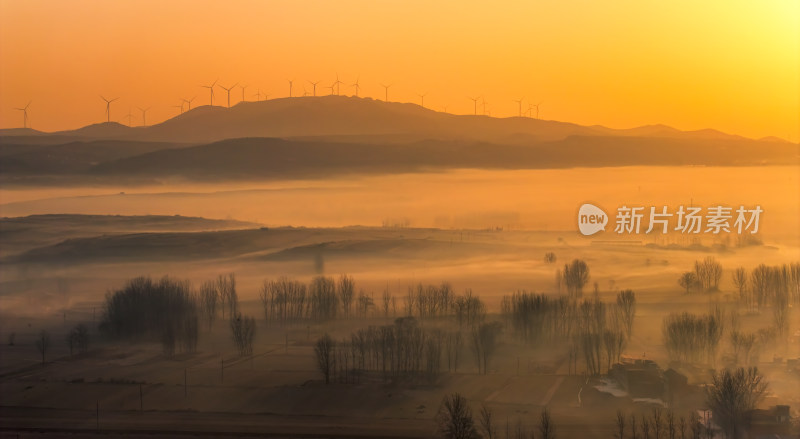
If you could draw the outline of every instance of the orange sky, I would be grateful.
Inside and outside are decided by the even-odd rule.
[[[324,94],[337,73],[347,85],[359,77],[363,95],[383,98],[381,83],[390,83],[389,100],[419,102],[418,94],[426,92],[425,106],[456,113],[473,113],[473,104],[466,96],[484,95],[492,116],[515,116],[519,108],[513,100],[525,97],[524,106],[541,101],[541,118],[622,128],[659,123],[685,129],[713,128],[750,137],[776,136],[800,140],[800,4],[797,0],[735,1],[595,1],[567,0],[529,1],[244,1],[209,2],[187,1],[0,1],[0,128],[22,126],[22,112],[13,110],[30,101],[31,126],[46,131],[74,128],[105,120],[105,105],[98,95],[121,98],[112,106],[112,120],[123,121],[130,108],[134,113],[134,125],[142,123],[136,106],[149,107],[148,124],[177,115],[180,98],[196,96],[195,104],[208,104],[208,92],[198,86],[218,78],[222,84],[247,83],[247,100],[254,100],[258,88],[273,97],[287,96],[286,78],[296,78],[295,90],[312,89],[306,80],[321,81],[317,94]],[[217,88],[217,103],[223,103],[224,92]],[[342,94],[353,94],[353,88],[342,86]],[[231,97],[241,100],[240,88]]]

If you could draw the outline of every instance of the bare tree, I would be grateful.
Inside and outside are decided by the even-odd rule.
[[[213,281],[206,281],[201,284],[199,291],[200,293],[201,308],[204,316],[207,321],[209,329],[211,328],[216,317],[217,305],[220,300],[220,296],[217,283]]]
[[[253,345],[255,333],[255,320],[253,317],[243,316],[237,311],[230,320],[230,325],[234,342],[240,355],[243,356],[248,355],[252,355],[253,351]]]
[[[660,439],[663,425],[662,422],[662,412],[660,408],[654,408],[652,414],[652,424],[654,436],[655,439]]]
[[[555,439],[555,428],[549,410],[545,406],[540,413],[539,438],[544,439]]]
[[[383,290],[382,299],[382,306],[384,314],[384,317],[388,318],[389,314],[390,306],[391,303],[393,298],[389,290],[388,285],[387,288]]]
[[[481,407],[479,422],[483,435],[486,439],[495,439],[496,435],[496,426],[494,421],[494,417],[492,411],[484,403]]]
[[[333,372],[335,364],[335,342],[327,333],[318,339],[315,345],[314,350],[318,366],[323,375],[325,380],[325,384],[329,384],[331,376]]]
[[[685,290],[687,294],[691,292],[691,290],[699,285],[697,278],[694,272],[685,272],[678,278],[678,284]]]
[[[566,285],[569,295],[573,297],[581,297],[583,288],[588,282],[590,277],[589,272],[589,268],[585,261],[579,259],[575,259],[570,263],[565,265],[563,271],[564,284]]]
[[[700,439],[703,431],[703,426],[697,413],[693,411],[690,415],[690,427],[691,435],[692,439]]]
[[[339,277],[337,288],[339,295],[339,299],[342,304],[343,312],[345,317],[349,317],[355,293],[355,283],[352,277],[345,274],[343,274]]]
[[[444,397],[441,405],[436,416],[439,432],[444,438],[451,439],[478,439],[480,436],[476,430],[471,410],[468,405],[466,399],[458,393],[454,393]]]
[[[635,315],[636,305],[635,293],[631,290],[624,290],[617,294],[617,303],[620,314],[627,336],[630,337],[632,332],[632,328]]]
[[[672,410],[668,410],[666,417],[667,427],[667,431],[669,439],[676,439],[676,427],[674,413]]]
[[[85,353],[88,349],[88,344],[89,340],[88,329],[85,324],[82,323],[75,326],[67,335],[67,342],[70,349],[70,355],[73,355],[74,351],[76,350],[81,353]]]
[[[473,328],[472,334],[473,350],[478,367],[478,372],[481,373],[481,368],[485,375],[488,371],[488,364],[496,350],[497,336],[500,330],[500,325],[497,321],[490,323],[484,323],[477,327]]]
[[[643,414],[641,416],[641,422],[640,424],[642,436],[643,439],[649,439],[650,437],[650,431],[651,426],[648,417]]]
[[[752,411],[763,397],[768,385],[759,373],[757,368],[740,368],[733,370],[725,370],[713,373],[711,385],[706,388],[706,397],[708,406],[711,410],[715,423],[721,427],[728,438],[737,439],[744,436],[746,429],[749,425],[750,415]]]
[[[561,295],[562,286],[564,278],[563,279],[563,274],[560,269],[557,269],[555,275],[555,280],[556,292]]]
[[[43,329],[39,334],[36,340],[35,345],[37,349],[41,355],[42,359],[42,363],[45,363],[46,359],[46,354],[49,348],[51,343],[49,333]]]
[[[732,273],[732,280],[738,292],[740,302],[749,305],[749,301],[747,295],[746,288],[747,290],[748,278],[747,273],[744,267],[740,267],[735,269]]]
[[[616,429],[616,434],[617,439],[624,439],[624,435],[626,423],[625,414],[620,410],[618,410],[616,416],[616,421],[615,425]]]
[[[235,316],[238,309],[238,296],[236,290],[236,282],[234,273],[230,273],[227,275],[219,275],[217,282],[217,289],[219,293],[219,296],[222,307],[222,317],[225,318],[225,308],[227,305],[229,319]]]
[[[696,261],[695,264],[694,269],[697,279],[701,286],[706,291],[718,291],[719,281],[722,275],[722,265],[713,257],[709,256],[702,261]]]

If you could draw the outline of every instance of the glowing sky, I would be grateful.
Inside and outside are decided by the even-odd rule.
[[[800,4],[797,0],[735,1],[587,1],[583,0],[513,1],[237,1],[215,2],[183,1],[0,1],[0,128],[21,127],[22,113],[13,109],[29,102],[32,127],[47,131],[74,128],[106,120],[100,94],[121,98],[112,106],[112,120],[126,122],[124,115],[133,110],[133,125],[142,123],[138,107],[151,107],[147,123],[159,122],[177,114],[181,98],[197,97],[193,105],[208,105],[208,91],[198,86],[219,79],[222,84],[247,83],[246,98],[253,101],[258,88],[276,98],[288,95],[287,77],[296,79],[295,91],[312,90],[308,81],[321,81],[317,94],[325,94],[338,73],[344,84],[342,94],[354,94],[350,84],[360,77],[361,95],[383,98],[381,83],[390,83],[389,100],[418,102],[424,92],[426,107],[457,113],[473,113],[473,104],[466,96],[484,96],[491,116],[517,116],[517,99],[524,96],[523,108],[541,101],[541,118],[622,128],[661,123],[687,130],[713,128],[750,137],[775,136],[800,140]],[[233,102],[241,100],[241,88],[232,93]],[[225,95],[217,89],[218,104]]]

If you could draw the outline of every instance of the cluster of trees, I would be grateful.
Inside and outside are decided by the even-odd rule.
[[[686,312],[680,313],[672,313],[664,318],[662,329],[663,342],[671,358],[678,361],[697,362],[704,359],[710,363],[714,362],[724,329],[724,313],[720,308],[716,308],[714,312],[702,315],[698,315]]]
[[[238,295],[236,291],[236,282],[234,273],[230,273],[226,275],[220,275],[214,280],[209,280],[202,283],[199,290],[199,300],[203,315],[207,322],[210,329],[216,319],[217,311],[221,311],[223,320],[226,314],[226,309],[229,317],[235,316],[238,310]]]
[[[740,365],[751,365],[757,363],[761,350],[774,344],[778,338],[778,333],[775,327],[761,328],[753,332],[747,332],[741,331],[737,328],[730,331],[729,335],[729,339],[733,354],[732,363],[737,366]]]
[[[556,283],[559,294],[563,285],[566,289],[569,296],[578,298],[582,297],[583,289],[590,279],[590,271],[588,266],[585,261],[579,259],[575,259],[564,266],[563,270],[557,270],[556,275]]]
[[[441,330],[427,330],[421,327],[414,317],[398,318],[393,325],[374,326],[356,331],[349,337],[337,342],[327,334],[318,339],[315,345],[315,355],[317,363],[326,383],[333,381],[348,382],[357,382],[363,373],[369,371],[381,373],[384,380],[424,379],[433,382],[442,370],[445,360],[448,370],[457,371],[461,355],[463,340],[460,332],[445,332]]]
[[[230,325],[235,346],[241,356],[252,355],[253,351],[253,345],[256,329],[255,319],[252,317],[244,316],[238,312],[230,318]]]
[[[706,388],[706,400],[716,424],[720,426],[727,438],[735,439],[746,437],[745,433],[750,421],[750,415],[764,396],[767,388],[767,383],[759,373],[757,368],[740,368],[733,370],[724,370],[712,374],[712,384]]]
[[[266,280],[261,287],[260,298],[263,307],[265,318],[268,323],[275,323],[281,325],[292,324],[303,320],[324,321],[330,320],[340,317],[349,317],[354,314],[364,317],[374,308],[374,301],[372,297],[365,294],[362,289],[356,297],[355,290],[355,282],[351,276],[344,274],[337,279],[329,276],[315,276],[308,285],[299,281],[286,277],[282,277],[276,280]]]
[[[444,397],[435,417],[438,432],[441,437],[448,439],[500,439],[498,424],[492,410],[486,405],[482,404],[477,423],[466,398],[458,393],[453,393]],[[529,438],[554,439],[556,435],[555,424],[549,411],[546,406],[539,414],[538,436],[534,431],[529,435],[520,422],[516,427],[516,432],[511,431],[511,426],[506,422],[505,438],[510,438],[515,432],[518,439]]]
[[[199,304],[189,282],[175,280],[168,277],[155,281],[148,277],[137,277],[127,282],[122,288],[107,295],[103,318],[99,329],[114,337],[142,340],[157,340],[161,342],[166,354],[171,355],[177,351],[192,352],[196,350],[198,336]]]
[[[678,284],[685,290],[688,295],[692,290],[710,292],[719,291],[719,283],[721,279],[723,271],[721,264],[714,257],[710,256],[701,261],[695,261],[694,270],[682,273],[678,280]]]
[[[677,418],[671,410],[665,411],[657,407],[648,414],[637,415],[632,413],[627,415],[620,411],[616,414],[614,437],[618,439],[639,439],[661,438],[670,439],[696,439],[716,437],[711,421],[720,427],[726,438],[735,439],[746,437],[746,431],[749,426],[751,413],[763,398],[767,388],[767,384],[756,368],[740,368],[712,373],[712,382],[706,389],[706,403],[712,414],[712,419],[701,419],[694,410],[688,418],[683,415]]]
[[[440,285],[424,285],[420,283],[415,287],[409,287],[404,302],[405,314],[409,316],[414,316],[421,319],[425,318],[445,316],[453,314],[455,310],[456,295],[453,289],[449,283],[444,282]]]
[[[304,320],[323,321],[344,317],[357,316],[365,319],[371,312],[386,317],[392,315],[397,316],[398,306],[396,298],[389,292],[388,288],[384,290],[379,304],[362,290],[356,294],[355,283],[352,277],[345,274],[336,279],[332,277],[317,276],[308,284],[285,277],[265,281],[261,288],[260,295],[266,321],[284,325]],[[483,321],[486,314],[485,304],[468,289],[463,295],[457,295],[449,283],[445,282],[439,285],[419,285],[409,287],[400,311],[406,316],[412,316],[419,319],[455,316],[460,326],[473,326]]]
[[[752,310],[757,310],[766,306],[772,306],[774,322],[776,328],[781,335],[785,335],[789,328],[789,302],[800,303],[800,263],[793,263],[780,266],[769,266],[761,264],[754,268],[749,275],[744,267],[740,267],[733,271],[732,280],[738,292],[740,302]]]
[[[632,332],[636,302],[635,293],[627,289],[617,294],[616,304],[610,305],[606,304],[596,297],[579,301],[573,297],[561,296],[554,298],[545,295],[522,291],[503,298],[501,304],[502,314],[509,325],[514,335],[528,343],[538,345],[542,344],[571,343],[570,364],[577,364],[578,354],[582,354],[589,374],[600,374],[603,366],[610,367],[612,362],[618,360]]]
[[[617,411],[614,427],[614,437],[618,439],[648,439],[652,438],[657,439],[698,439],[709,437],[713,434],[709,424],[703,423],[695,411],[691,412],[688,418],[683,415],[677,418],[672,410],[665,411],[659,408],[655,408],[649,413],[640,413],[637,417],[635,413],[626,414],[621,411]]]

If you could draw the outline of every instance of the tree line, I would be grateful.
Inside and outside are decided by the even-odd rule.
[[[513,335],[526,343],[534,345],[546,345],[567,344],[570,348],[570,370],[577,369],[577,360],[582,357],[589,374],[596,375],[609,368],[613,362],[618,360],[632,333],[636,304],[635,293],[629,289],[618,293],[614,304],[606,304],[597,297],[579,300],[573,296],[559,296],[554,298],[546,295],[522,291],[502,297],[501,312]]]

